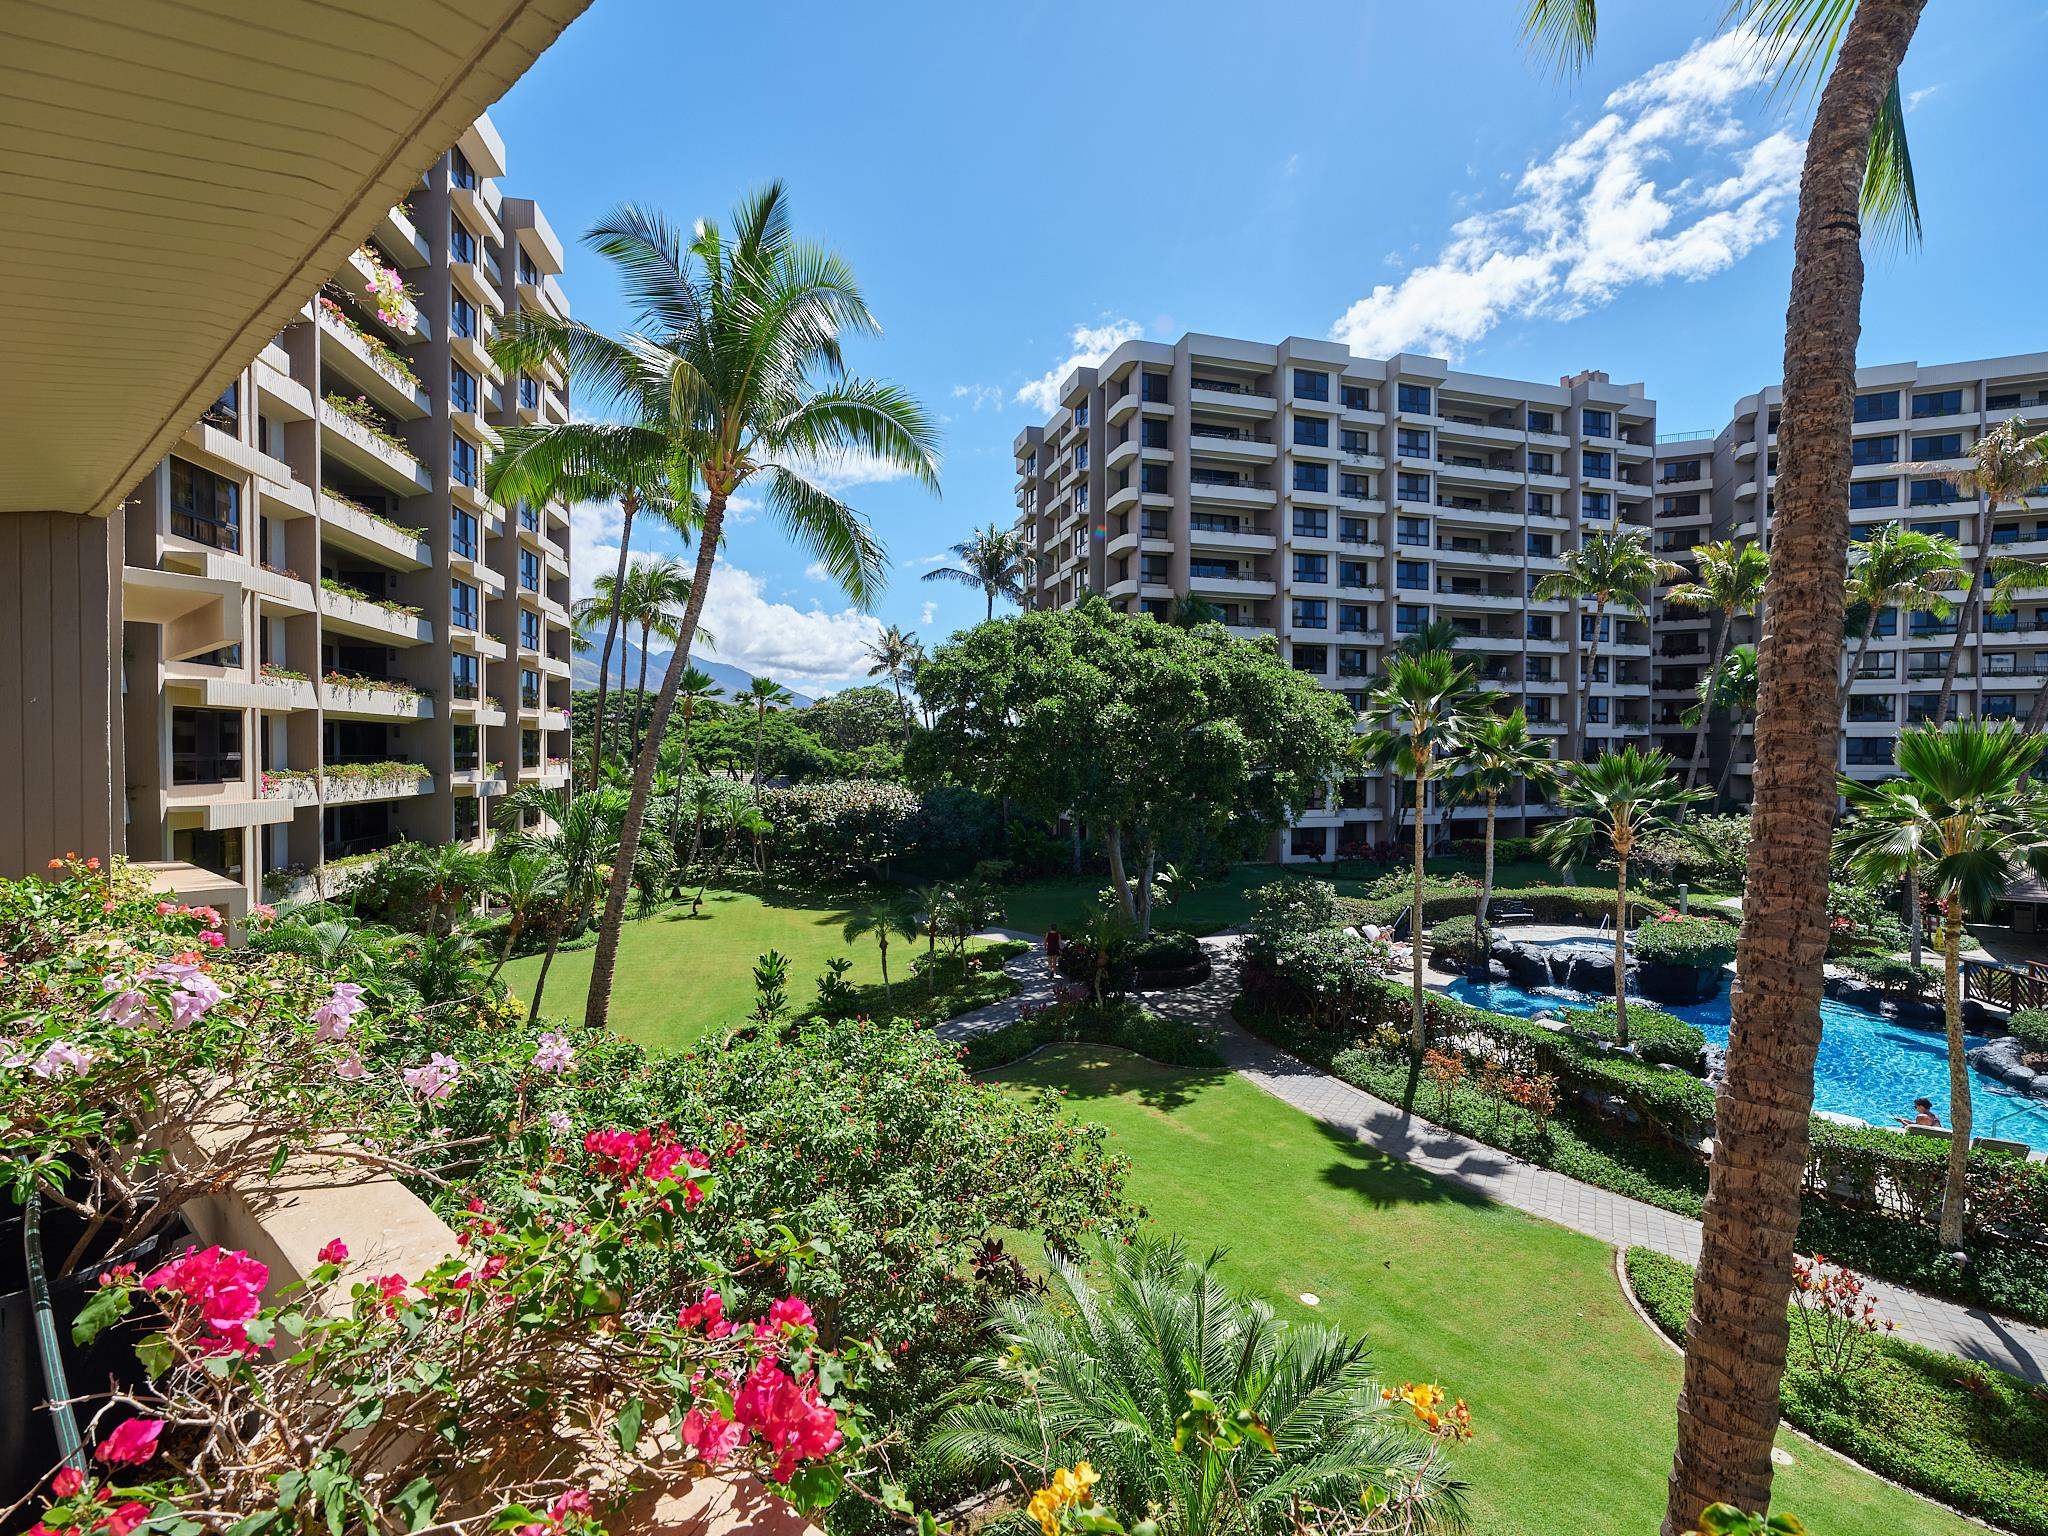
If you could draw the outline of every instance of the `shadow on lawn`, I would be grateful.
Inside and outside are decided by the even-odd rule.
[[[1160,1064],[1120,1048],[1085,1041],[1055,1043],[1032,1056],[987,1074],[991,1080],[1054,1088],[1077,1107],[1090,1101],[1125,1097],[1156,1111],[1171,1112],[1186,1107],[1203,1093],[1223,1083],[1232,1075],[1226,1067],[1179,1067]]]
[[[1314,1123],[1319,1134],[1340,1156],[1323,1171],[1320,1179],[1330,1187],[1359,1197],[1377,1210],[1409,1205],[1452,1204],[1480,1207],[1493,1203],[1486,1197],[1451,1180],[1420,1170],[1393,1154],[1365,1144],[1317,1119]],[[1490,1173],[1500,1167],[1499,1159],[1474,1154],[1460,1171],[1476,1174]],[[1418,1142],[1426,1143],[1430,1137],[1418,1134]]]

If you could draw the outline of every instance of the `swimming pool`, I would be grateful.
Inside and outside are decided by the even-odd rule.
[[[1822,1000],[1823,1033],[1815,1068],[1815,1108],[1853,1116],[1884,1127],[1911,1115],[1913,1098],[1927,1096],[1945,1125],[1950,1119],[1945,1038],[1940,1032],[1911,1027],[1833,999]],[[2048,1150],[2048,1103],[2019,1093],[1972,1068],[1971,1091],[1975,1134],[2008,1138]],[[1526,989],[1511,982],[1480,982],[1461,977],[1445,989],[1449,995],[1474,1006],[1526,1018],[1601,1001],[1597,995],[1563,988]],[[1689,1005],[1650,1004],[1696,1025],[1712,1046],[1726,1047],[1732,1002],[1726,989],[1713,999]],[[1981,1043],[1981,1036],[1965,1036],[1971,1047]]]

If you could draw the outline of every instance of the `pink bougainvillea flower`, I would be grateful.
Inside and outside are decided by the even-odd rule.
[[[84,1476],[77,1468],[66,1465],[55,1474],[51,1481],[52,1496],[59,1500],[67,1500],[79,1493],[84,1485]]]
[[[589,1516],[592,1509],[591,1493],[584,1489],[570,1489],[563,1492],[549,1505],[550,1518],[559,1523],[570,1515]]]
[[[137,988],[121,986],[118,978],[109,976],[106,982],[106,990],[112,993],[101,1010],[100,1018],[122,1028],[133,1028],[154,1015],[154,1006],[150,995]]]
[[[340,1063],[336,1063],[335,1075],[345,1081],[359,1081],[367,1076],[367,1070],[358,1053],[352,1048]]]
[[[777,1453],[777,1461],[769,1476],[786,1484],[799,1461],[827,1456],[844,1442],[833,1410],[821,1400],[813,1374],[794,1379],[773,1360],[757,1361],[734,1398],[735,1418]]]
[[[575,1058],[574,1048],[566,1037],[557,1032],[547,1032],[540,1036],[531,1064],[535,1071],[553,1074],[565,1072],[573,1066]]]
[[[708,1338],[721,1339],[733,1333],[734,1324],[725,1318],[723,1300],[721,1294],[707,1289],[699,1301],[683,1308],[678,1316],[678,1324],[685,1329],[703,1328]]]
[[[595,1160],[598,1173],[616,1176],[622,1180],[631,1178],[646,1158],[652,1145],[652,1137],[648,1131],[629,1132],[620,1129],[586,1132],[583,1149]]]
[[[96,1529],[104,1529],[108,1536],[127,1536],[149,1516],[150,1510],[148,1505],[140,1501],[131,1500],[106,1514],[96,1524]]]
[[[791,1295],[775,1302],[770,1307],[767,1320],[771,1328],[779,1330],[799,1328],[811,1329],[815,1327],[814,1313],[803,1300]]]
[[[317,1256],[320,1263],[337,1264],[344,1262],[349,1257],[349,1250],[344,1241],[337,1237],[329,1240],[319,1251]]]
[[[315,1039],[330,1040],[343,1038],[355,1016],[364,1010],[367,1005],[362,1000],[363,986],[352,982],[340,982],[335,984],[329,998],[314,1011],[313,1018],[316,1025]]]
[[[152,1459],[156,1453],[158,1440],[165,1426],[162,1420],[131,1418],[125,1420],[100,1442],[95,1452],[96,1458],[109,1465],[141,1465]]]
[[[212,947],[217,948],[223,947],[226,941],[223,935],[217,930],[207,930],[199,935],[200,941]]]
[[[558,1109],[550,1112],[545,1120],[552,1135],[559,1139],[566,1139],[573,1132],[573,1119],[566,1111]]]
[[[418,1067],[405,1069],[401,1074],[403,1081],[430,1102],[446,1099],[452,1092],[461,1071],[460,1062],[437,1050],[431,1054],[427,1062]]]
[[[267,1266],[241,1251],[227,1251],[216,1245],[189,1251],[143,1277],[143,1286],[152,1292],[176,1294],[198,1310],[207,1333],[201,1344],[205,1353],[235,1352],[251,1356],[257,1351],[246,1335],[246,1325],[260,1313],[262,1291],[270,1276]]]
[[[67,1076],[83,1075],[95,1058],[95,1053],[88,1048],[59,1039],[49,1043],[40,1055],[28,1063],[29,1071],[45,1079],[60,1079]]]
[[[717,1467],[747,1440],[748,1432],[745,1426],[718,1413],[715,1409],[694,1406],[686,1413],[682,1429],[683,1440],[708,1466]]]

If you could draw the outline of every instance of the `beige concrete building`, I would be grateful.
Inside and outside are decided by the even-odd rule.
[[[474,122],[135,488],[118,512],[125,604],[118,657],[124,849],[132,859],[194,866],[239,886],[248,901],[332,894],[375,853],[399,840],[486,843],[493,801],[519,780],[565,780],[569,651],[567,507],[501,508],[483,493],[484,471],[504,423],[565,421],[568,407],[561,376],[503,378],[484,348],[509,310],[530,303],[562,314],[562,248],[533,204],[501,197],[506,151],[487,116]],[[173,615],[195,589],[218,597]]]
[[[1063,381],[1057,414],[1016,438],[1019,527],[1037,556],[1032,605],[1064,607],[1095,593],[1122,610],[1168,616],[1181,600],[1207,600],[1239,634],[1274,637],[1284,658],[1359,704],[1388,647],[1434,620],[1453,625],[1490,686],[1524,707],[1541,732],[1560,738],[1576,725],[1596,747],[1653,738],[1650,616],[1606,615],[1598,660],[1588,669],[1595,617],[1565,602],[1533,600],[1532,587],[1592,530],[1654,529],[1657,408],[1641,388],[1587,372],[1547,384],[1458,372],[1433,357],[1362,358],[1333,343],[1292,337],[1273,345],[1191,333],[1172,345],[1135,341]],[[1341,785],[1282,838],[1281,858],[1341,857],[1389,839],[1389,782],[1374,778]],[[1519,830],[1548,809],[1528,801],[1508,808],[1503,829]],[[1430,819],[1477,820],[1477,808],[1431,804]]]

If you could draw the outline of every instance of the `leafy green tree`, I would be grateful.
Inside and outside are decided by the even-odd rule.
[[[1175,1242],[1143,1237],[1132,1244],[1093,1244],[1086,1265],[1052,1254],[1046,1293],[1004,1300],[993,1312],[994,1345],[961,1383],[930,1441],[941,1463],[980,1479],[1016,1477],[1020,1497],[1050,1482],[1054,1470],[1087,1461],[1103,1478],[1105,1503],[1118,1510],[1149,1510],[1161,1536],[1263,1536],[1315,1526],[1309,1511],[1382,1507],[1387,1531],[1447,1531],[1461,1525],[1458,1489],[1438,1445],[1423,1435],[1408,1402],[1377,1390],[1364,1343],[1312,1322],[1281,1323],[1267,1303],[1226,1286],[1217,1253],[1197,1262]]]
[[[855,907],[842,924],[842,937],[849,942],[872,936],[878,944],[885,1000],[893,1007],[893,997],[888,965],[889,941],[893,935],[913,940],[923,931],[915,898],[908,893],[892,892],[867,899]]]
[[[1351,725],[1350,714],[1333,693],[1281,662],[1270,646],[1234,639],[1216,627],[1186,631],[1142,617],[1116,613],[1098,598],[1071,610],[1035,612],[968,630],[938,652],[919,674],[919,691],[933,711],[932,728],[914,740],[910,767],[920,781],[955,780],[994,798],[1007,797],[1047,822],[1073,810],[1102,838],[1118,903],[1135,928],[1150,933],[1154,877],[1165,858],[1208,841],[1243,847],[1271,835],[1295,812],[1323,796]]]
[[[1938,1238],[1949,1252],[1960,1248],[1964,1238],[1967,1162],[1973,1119],[1963,1025],[1961,946],[1965,915],[1989,911],[2012,879],[2029,869],[2048,870],[2048,793],[2033,777],[2048,741],[2010,722],[1965,721],[1901,731],[1894,757],[1903,779],[1874,786],[1843,778],[1839,784],[1848,812],[1834,835],[1853,872],[1868,880],[1923,882],[1943,904],[1942,940],[1951,1112],[1951,1136]]]
[[[986,619],[992,620],[995,601],[999,596],[1022,606],[1026,596],[1024,584],[1036,561],[1022,537],[1014,531],[992,523],[965,541],[949,547],[959,565],[941,566],[924,574],[923,580],[948,582],[980,589],[986,597]]]
[[[1711,698],[1729,645],[1735,619],[1753,614],[1762,598],[1768,575],[1768,557],[1758,544],[1732,540],[1707,542],[1697,546],[1697,572],[1691,579],[1672,586],[1663,597],[1667,604],[1708,613],[1719,620],[1713,639],[1708,694]],[[1686,770],[1687,787],[1695,785],[1699,762],[1704,756],[1710,723],[1708,712],[1702,711]]]
[[[1568,770],[1559,789],[1559,807],[1573,813],[1545,827],[1537,837],[1537,848],[1569,866],[1599,848],[1610,850],[1617,864],[1614,927],[1615,935],[1613,977],[1617,1015],[1616,1043],[1624,1047],[1630,1042],[1627,997],[1629,864],[1639,840],[1655,829],[1680,820],[1688,807],[1708,797],[1706,792],[1685,787],[1677,780],[1669,754],[1629,746]]]
[[[1489,951],[1488,914],[1494,885],[1496,820],[1500,799],[1523,785],[1536,796],[1548,796],[1557,782],[1558,770],[1549,741],[1531,732],[1525,711],[1518,707],[1506,715],[1480,714],[1470,724],[1452,759],[1450,788],[1462,798],[1482,799],[1486,807],[1482,882],[1474,920],[1478,951],[1482,957]]]
[[[1541,601],[1561,601],[1592,607],[1591,640],[1583,656],[1583,678],[1568,679],[1573,704],[1569,756],[1579,759],[1585,751],[1585,691],[1595,674],[1601,646],[1601,630],[1610,613],[1642,615],[1650,589],[1658,581],[1679,574],[1679,566],[1651,555],[1646,536],[1625,532],[1583,534],[1579,547],[1563,552],[1558,569],[1538,580],[1530,595]]]
[[[1841,724],[1847,724],[1851,686],[1860,673],[1864,658],[1883,613],[1892,608],[1905,615],[1925,612],[1945,619],[1952,608],[1946,591],[1970,580],[1954,540],[1909,529],[1896,522],[1878,524],[1867,538],[1853,544],[1845,587],[1846,612],[1859,620],[1858,637],[1843,690]]]
[[[904,705],[885,688],[869,685],[846,689],[824,697],[795,713],[796,720],[823,744],[840,753],[855,753],[865,748],[884,747],[900,753],[907,716]]]
[[[801,553],[817,560],[857,605],[870,604],[883,580],[886,558],[866,519],[819,482],[818,467],[846,454],[871,458],[937,489],[936,431],[919,404],[897,387],[846,377],[842,338],[878,329],[844,260],[795,236],[783,187],[775,183],[742,201],[730,229],[705,219],[685,233],[659,214],[627,206],[599,223],[589,239],[616,267],[636,329],[622,341],[535,308],[522,309],[493,347],[502,366],[526,368],[551,359],[563,363],[594,413],[615,409],[626,418],[565,438],[567,427],[506,429],[504,449],[493,457],[494,490],[545,500],[563,488],[660,484],[687,513],[697,542],[691,593],[636,762],[593,962],[585,1022],[595,1030],[606,1025],[623,916],[656,759],[711,585],[732,497],[754,487]]]

